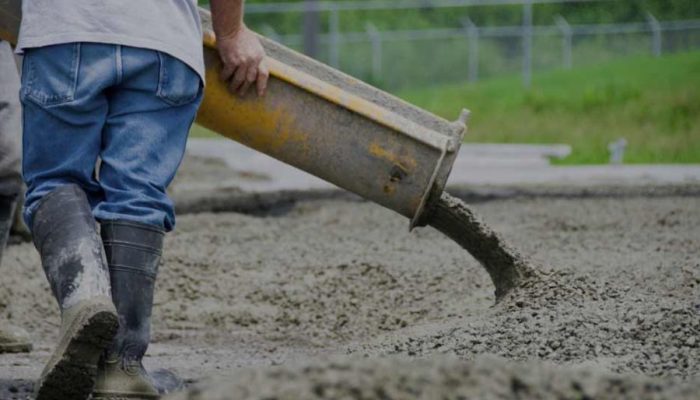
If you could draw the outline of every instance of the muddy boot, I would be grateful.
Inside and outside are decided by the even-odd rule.
[[[118,311],[120,324],[119,331],[111,349],[104,358],[93,395],[93,400],[134,399],[157,399],[159,394],[151,378],[142,365],[142,361],[150,341],[150,328],[154,289],[162,249],[164,232],[152,226],[126,221],[106,221],[101,224],[102,238],[109,266],[112,285],[112,297]]]
[[[16,196],[8,196],[0,195],[0,264],[2,260],[2,255],[5,248],[14,219],[16,204]]]
[[[23,242],[32,242],[32,238],[31,233],[25,223],[20,210],[22,210],[24,203],[24,197],[21,193],[17,197],[14,216],[11,227],[10,232],[10,240],[15,244],[19,244]]]
[[[110,295],[109,271],[105,260],[103,248],[91,210],[84,192],[77,185],[65,185],[54,190],[43,198],[34,216],[33,228],[34,242],[41,256],[42,264],[54,295],[60,307],[62,320],[58,344],[36,385],[35,394],[37,400],[58,399],[88,399],[93,389],[99,360],[103,352],[110,347],[118,326],[117,314]]]
[[[95,390],[92,399],[97,400],[148,399],[157,399],[162,396],[185,389],[185,382],[171,370],[161,369],[151,372],[146,371],[142,365],[124,365],[120,363],[118,358],[114,357],[101,362]]]
[[[0,329],[0,354],[7,353],[17,353],[30,352],[32,349],[32,345],[29,339],[27,332],[17,327],[2,322],[3,326]]]
[[[0,353],[7,353],[26,352],[31,351],[32,347],[27,334],[19,328],[11,326],[4,321],[0,321]],[[15,196],[4,196],[0,195],[0,266],[2,263],[2,257],[13,220],[14,211],[16,207]]]

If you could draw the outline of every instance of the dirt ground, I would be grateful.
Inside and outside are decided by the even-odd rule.
[[[407,219],[346,194],[326,194],[297,201],[283,195],[278,205],[270,203],[241,212],[180,214],[177,230],[168,236],[156,294],[153,329],[155,338],[146,361],[148,367],[168,367],[200,387],[177,399],[350,398],[355,399],[462,398],[696,398],[700,390],[700,198],[697,187],[676,187],[668,189],[640,188],[557,193],[552,187],[538,194],[489,197],[486,187],[474,207],[492,227],[548,272],[545,282],[521,289],[494,305],[493,287],[487,274],[463,249],[429,227],[409,233]],[[8,248],[0,279],[0,317],[29,330],[36,341],[36,351],[27,355],[0,355],[0,398],[21,398],[38,375],[55,339],[60,319],[31,243]],[[202,187],[190,184],[224,172],[216,162],[188,159],[173,191],[177,204],[195,204]],[[219,196],[218,208],[238,210],[245,194],[229,189]],[[229,376],[215,385],[200,385],[204,379]],[[196,193],[178,188],[197,187]]]

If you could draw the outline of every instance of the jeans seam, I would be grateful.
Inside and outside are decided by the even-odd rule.
[[[22,65],[27,64],[28,71],[27,80],[28,80],[27,84],[28,88],[33,86],[34,78],[36,74],[33,63],[31,61],[31,57],[26,57],[28,58],[27,62]]]
[[[75,94],[77,90],[79,75],[80,66],[81,58],[81,43],[76,43],[74,48],[73,63],[73,82],[71,94],[68,96],[66,96],[70,98],[69,102],[75,99]]]
[[[122,61],[122,46],[120,45],[116,45],[115,50],[115,57],[116,79],[116,85],[121,84],[123,78]]]
[[[158,55],[159,67],[158,83],[157,92],[157,96],[161,98],[165,97],[163,94],[163,90],[164,82],[167,78],[162,54],[160,51],[156,51],[157,57]]]

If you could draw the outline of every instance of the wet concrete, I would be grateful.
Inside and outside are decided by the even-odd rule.
[[[444,192],[436,203],[427,213],[426,220],[429,225],[437,229],[456,242],[462,247],[484,267],[490,276],[495,288],[495,294],[497,301],[517,287],[526,283],[527,280],[541,279],[537,271],[526,258],[504,240],[498,233],[493,230],[462,201],[446,192]]]
[[[145,362],[149,368],[170,367],[191,382],[214,376],[249,376],[251,368],[259,371],[246,387],[252,399],[262,386],[308,388],[335,375],[324,360],[331,355],[346,372],[351,388],[391,386],[391,382],[425,376],[420,385],[438,385],[446,375],[429,371],[494,371],[490,382],[487,374],[472,382],[461,372],[451,380],[458,387],[483,388],[498,396],[502,375],[523,382],[536,394],[549,389],[554,381],[586,383],[581,367],[625,388],[648,387],[648,397],[662,389],[660,397],[674,398],[673,386],[697,385],[700,375],[700,196],[695,185],[669,188],[646,187],[609,192],[595,187],[584,192],[561,187],[538,190],[521,187],[512,198],[502,192],[490,193],[488,188],[457,188],[456,195],[476,194],[469,203],[491,228],[543,269],[544,279],[532,281],[507,295],[496,305],[491,277],[464,249],[430,227],[408,233],[406,219],[375,205],[346,197],[294,200],[281,211],[246,214],[226,212],[180,215],[177,231],[167,237],[154,308],[154,343]],[[35,339],[35,353],[0,356],[0,378],[15,383],[0,385],[3,394],[20,379],[31,380],[39,374],[57,336],[59,317],[32,244],[12,245],[5,254],[0,283],[0,318],[28,329]],[[392,371],[384,357],[401,357]],[[481,356],[494,355],[503,360],[494,365]],[[540,379],[527,374],[528,369],[544,370]],[[190,171],[192,179],[201,180],[202,176]],[[195,162],[194,168],[212,168]],[[238,386],[247,382],[233,378]]]

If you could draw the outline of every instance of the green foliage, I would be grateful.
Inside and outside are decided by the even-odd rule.
[[[585,113],[598,111],[609,107],[623,105],[639,99],[641,95],[640,88],[625,84],[614,82],[606,82],[601,84],[584,87],[578,96],[573,97],[568,93],[551,93],[539,88],[531,90],[525,93],[523,99],[523,105],[536,114],[554,111],[560,111],[572,113]]]
[[[449,119],[454,119],[462,107],[471,108],[473,116],[467,140],[475,142],[566,143],[573,145],[573,153],[564,163],[576,164],[604,163],[608,161],[607,145],[618,138],[625,137],[629,143],[625,161],[633,163],[700,163],[700,72],[700,51],[659,58],[639,57],[568,71],[557,71],[535,74],[532,90],[523,89],[517,77],[493,79],[474,84],[445,85],[428,89],[405,91],[402,97]]]

